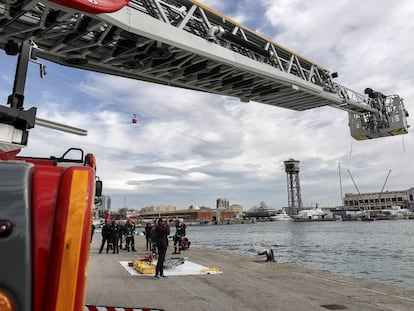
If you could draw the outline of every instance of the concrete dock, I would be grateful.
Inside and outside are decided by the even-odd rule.
[[[259,310],[302,311],[345,310],[364,311],[379,310],[410,311],[414,310],[414,290],[406,290],[384,284],[364,281],[350,277],[294,266],[272,262],[266,262],[260,259],[191,245],[190,249],[180,252],[182,256],[195,263],[208,267],[218,266],[223,274],[169,276],[164,279],[155,279],[152,275],[132,276],[119,262],[141,258],[149,254],[145,249],[145,236],[135,236],[136,252],[127,252],[123,249],[117,254],[103,252],[98,254],[101,241],[100,232],[96,232],[91,246],[86,303],[92,305],[161,309],[170,311],[203,310]],[[172,242],[167,252],[167,258],[172,256]]]

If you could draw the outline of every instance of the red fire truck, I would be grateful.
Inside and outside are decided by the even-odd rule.
[[[36,109],[23,110],[24,91],[28,62],[33,60],[32,53],[32,46],[28,44],[11,44],[5,47],[6,53],[13,55],[19,54],[13,90],[7,101],[8,106],[0,106],[0,311],[27,311],[82,310],[97,307],[85,307],[86,284],[93,206],[95,198],[101,196],[102,184],[95,176],[96,164],[94,154],[84,154],[83,150],[71,148],[60,157],[41,158],[19,157],[18,152],[27,144],[29,128],[34,128]],[[84,135],[85,131],[51,122],[46,126]]]
[[[95,187],[95,157],[91,154],[83,155],[83,151],[79,150],[81,156],[77,159],[70,159],[65,156],[45,159],[13,156],[10,152],[1,154],[4,161],[0,161],[0,200],[1,204],[0,225],[0,311],[31,310],[38,311],[51,310],[83,310],[85,303],[86,277],[89,249],[92,209],[95,195],[100,195],[100,186]]]

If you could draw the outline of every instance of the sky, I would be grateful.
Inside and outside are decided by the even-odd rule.
[[[59,132],[38,126],[31,130],[28,145],[20,154],[27,156],[60,156],[70,147],[82,148],[86,153],[94,153],[97,159],[97,173],[104,184],[103,194],[112,197],[112,211],[125,207],[135,209],[153,205],[173,205],[180,209],[187,209],[190,205],[216,207],[216,198],[227,198],[230,204],[241,204],[246,211],[264,201],[269,207],[280,208],[288,205],[287,180],[283,162],[292,158],[300,162],[300,182],[303,205],[330,207],[341,205],[341,194],[357,192],[351,176],[360,192],[380,192],[389,173],[385,190],[401,190],[413,187],[414,134],[363,141],[353,140],[350,135],[347,112],[328,107],[299,112],[253,102],[241,103],[238,99],[176,88],[79,70],[42,61],[47,65],[46,79],[40,79],[38,66],[30,65],[26,86],[25,108],[38,107],[37,117],[86,129],[89,133],[85,137]],[[230,1],[204,0],[203,3],[307,58],[339,74],[336,82],[361,93],[367,86],[386,94],[397,94],[405,99],[405,106],[409,113],[414,114],[414,38],[414,7],[411,0],[367,0],[362,2],[354,0],[258,0]],[[7,56],[0,50],[0,95],[5,103],[12,89],[16,57]],[[134,113],[138,117],[137,125],[131,122]]]

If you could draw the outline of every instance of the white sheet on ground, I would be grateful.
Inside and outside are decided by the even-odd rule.
[[[187,260],[182,264],[177,266],[171,269],[164,269],[164,274],[167,276],[173,276],[192,275],[219,274],[223,272],[216,267],[209,268]],[[128,267],[128,261],[118,261],[132,276],[152,276],[154,275],[141,274],[132,267]],[[156,264],[157,260],[154,260],[153,263]]]

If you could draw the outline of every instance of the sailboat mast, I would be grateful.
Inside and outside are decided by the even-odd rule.
[[[342,163],[338,162],[338,172],[339,176],[340,190],[341,205],[342,209],[344,207],[343,202],[343,194],[342,185],[341,172],[341,168],[340,164]]]

